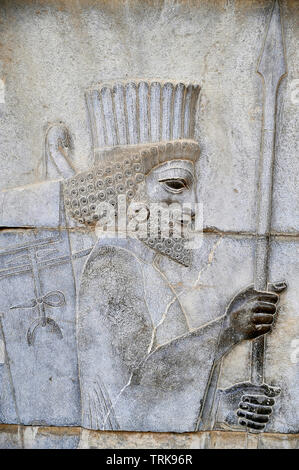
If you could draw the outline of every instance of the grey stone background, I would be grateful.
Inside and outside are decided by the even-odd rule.
[[[0,190],[44,181],[45,177],[44,152],[45,131],[49,123],[63,121],[72,133],[74,146],[73,157],[77,170],[84,170],[92,164],[91,139],[84,97],[84,89],[101,80],[132,78],[154,78],[198,81],[202,87],[198,117],[197,138],[202,149],[198,169],[198,184],[199,198],[204,208],[204,247],[198,255],[196,276],[190,282],[199,279],[198,286],[181,298],[188,308],[193,327],[217,316],[225,307],[231,295],[252,282],[258,165],[262,112],[262,83],[255,70],[272,4],[270,0],[171,0],[161,1],[47,0],[33,1],[1,0],[0,5],[0,77],[5,83],[5,102],[0,104]],[[299,79],[298,62],[298,1],[282,0],[282,7],[288,74],[280,89],[278,104],[276,155],[274,182],[271,260],[271,281],[287,280],[289,288],[283,296],[277,326],[267,341],[266,376],[268,383],[282,386],[282,395],[268,429],[269,434],[260,445],[268,447],[285,446],[293,447],[298,444],[299,418],[298,414],[299,364],[291,362],[292,341],[299,338],[299,299],[298,295],[299,271],[299,217],[298,98],[294,99],[294,81]],[[13,413],[1,420],[6,423],[0,434],[0,446],[61,446],[130,447],[132,440],[128,433],[100,433],[59,428],[48,430],[8,427],[19,422]],[[139,447],[150,445],[211,447],[244,446],[245,433],[236,433],[232,440],[229,433],[215,432],[190,435],[164,435],[160,441],[156,435],[135,435]],[[60,401],[61,417],[54,425],[70,426],[79,424],[78,385],[76,381],[76,364],[70,361],[66,370],[57,358],[57,365],[68,384],[72,399]],[[249,346],[243,343],[224,359],[219,386],[224,387],[249,378]],[[22,227],[11,230],[9,214],[0,214],[6,227],[0,234],[0,249],[4,250],[30,235]],[[74,326],[74,313],[69,303],[69,311],[63,312],[63,322],[71,331]],[[56,356],[72,357],[75,345],[70,343]],[[11,333],[15,344],[21,339],[17,318]],[[71,234],[73,246],[86,248],[77,232]],[[54,385],[51,406],[55,406],[59,389]],[[198,317],[196,305],[204,305],[205,316]],[[25,388],[22,400],[31,400],[31,390]],[[33,358],[28,358],[27,368],[34,374]],[[34,424],[29,416],[24,416],[21,424]],[[41,361],[46,361],[46,344],[41,352]],[[174,271],[172,282],[180,282],[179,276]],[[41,375],[36,390],[44,385]],[[10,397],[5,397],[8,411]],[[43,216],[47,226],[46,212]]]

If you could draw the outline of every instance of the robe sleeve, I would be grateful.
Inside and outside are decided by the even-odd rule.
[[[82,420],[83,426],[95,429],[120,429],[114,416],[112,404],[116,401],[121,390],[129,380],[130,375],[147,355],[151,343],[153,327],[144,298],[144,286],[140,263],[129,251],[111,246],[104,246],[100,244],[95,246],[86,263],[81,279],[78,306],[77,331],[78,353],[82,407]]]
[[[185,432],[196,431],[206,392],[214,365],[214,358],[223,319],[220,318],[195,331],[174,340],[153,351],[133,375],[113,408],[121,428],[125,430],[151,431],[158,432]]]

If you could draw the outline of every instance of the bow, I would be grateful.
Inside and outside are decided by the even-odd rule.
[[[44,296],[32,299],[25,303],[20,305],[16,305],[9,308],[11,309],[34,308],[39,305],[46,305],[52,307],[59,307],[64,305],[65,303],[65,298],[64,294],[60,291],[56,290],[58,291],[51,291],[45,294]]]

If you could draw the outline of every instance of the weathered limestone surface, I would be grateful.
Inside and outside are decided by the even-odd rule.
[[[277,100],[275,154],[268,281],[279,296],[273,331],[267,334],[264,361],[264,389],[248,388],[252,367],[251,351],[253,328],[250,315],[256,313],[252,307],[258,207],[258,187],[264,90],[256,68],[273,5],[271,0],[117,1],[12,0],[0,2],[0,78],[4,84],[0,113],[0,448],[248,448],[298,448],[299,418],[299,266],[298,53],[298,3],[294,0],[281,0],[281,6],[287,75],[280,84]],[[111,202],[119,193],[136,202],[201,202],[203,211],[203,234],[189,260],[188,250],[175,259],[181,244],[135,237],[106,239],[95,227],[98,205],[101,195]],[[264,395],[262,407],[275,398],[273,410],[258,440],[249,436],[236,414],[243,396]],[[182,193],[168,186],[174,179],[187,182]],[[270,300],[264,293],[258,302]]]
[[[1,185],[3,189],[43,180],[43,141],[47,124],[61,120],[66,123],[75,139],[74,162],[77,168],[87,168],[91,162],[90,147],[90,132],[85,108],[84,93],[87,87],[102,80],[130,78],[157,78],[199,81],[202,86],[200,120],[197,130],[201,149],[200,169],[201,181],[199,188],[205,209],[205,224],[225,230],[255,230],[255,190],[262,108],[260,80],[255,69],[272,3],[268,1],[129,2],[122,4],[116,1],[98,2],[85,0],[78,3],[59,1],[33,3],[29,1],[2,2],[1,72],[5,85],[5,104],[1,106],[1,152],[2,158]],[[280,115],[277,175],[277,215],[275,219],[277,228],[290,231],[298,230],[296,211],[298,203],[295,180],[298,162],[292,156],[296,155],[296,105],[291,102],[292,81],[297,78],[298,68],[297,30],[298,18],[296,0],[284,1],[284,21],[288,59],[288,78],[283,82],[284,110]],[[293,218],[281,225],[288,213]]]
[[[216,431],[178,434],[174,433],[148,433],[114,432],[94,431],[83,429],[79,427],[41,427],[33,426],[27,427],[8,425],[1,425],[0,448],[21,449],[46,449],[51,448],[78,449],[244,449],[247,445],[247,437],[245,432],[238,432]],[[298,434],[289,435],[265,433],[260,438],[260,448],[267,449],[298,449]]]

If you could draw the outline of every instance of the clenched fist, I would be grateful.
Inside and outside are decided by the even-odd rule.
[[[263,431],[269,419],[273,407],[275,403],[274,397],[278,396],[281,390],[276,387],[272,387],[266,384],[260,386],[256,386],[248,383],[248,388],[243,390],[244,394],[241,399],[237,413],[238,418],[239,416],[239,424],[241,425],[257,431]]]
[[[218,390],[220,401],[221,416],[219,420],[234,428],[239,425],[246,427],[253,432],[262,432],[269,420],[275,403],[275,399],[280,393],[280,389],[266,384],[259,385],[255,385],[249,382],[237,383],[231,387],[226,389]]]
[[[234,345],[244,340],[249,340],[254,339],[271,331],[279,300],[281,293],[286,289],[287,285],[284,281],[279,283],[269,284],[267,292],[256,290],[251,286],[235,296],[228,306],[224,319],[221,337],[219,345],[221,350],[221,354],[225,353]]]

